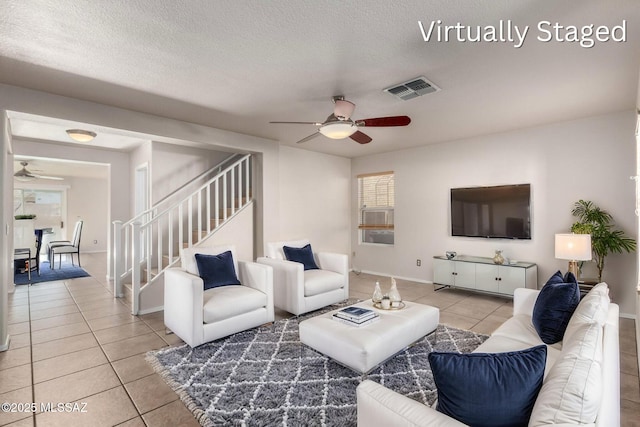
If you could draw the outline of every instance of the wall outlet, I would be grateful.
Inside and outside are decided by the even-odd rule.
[[[417,259],[416,262],[416,264],[419,268],[421,265],[421,259]]]

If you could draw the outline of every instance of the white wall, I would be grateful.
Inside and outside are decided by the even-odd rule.
[[[352,163],[352,175],[391,170],[395,171],[396,198],[395,213],[395,247],[382,247],[358,244],[356,196],[352,197],[352,247],[356,254],[352,265],[358,269],[426,281],[433,280],[432,257],[449,250],[464,254],[491,257],[496,249],[502,249],[508,258],[538,263],[538,279],[541,284],[557,269],[567,270],[566,262],[554,259],[554,234],[568,231],[574,219],[570,212],[575,201],[582,199],[591,200],[612,214],[618,226],[633,238],[637,238],[634,185],[629,177],[635,174],[635,119],[632,111],[618,113],[434,145],[355,159]],[[532,190],[532,239],[528,241],[494,240],[450,237],[449,209],[449,188],[482,185],[516,184],[530,182]],[[607,256],[603,280],[610,285],[613,300],[621,305],[621,312],[630,315],[635,314],[636,254]],[[352,178],[352,193],[357,194],[356,178]],[[422,267],[416,267],[416,259],[422,259]]]
[[[148,167],[148,172],[147,170],[149,180],[151,179],[152,157],[152,141],[147,141],[129,153],[130,181],[131,185],[130,198],[130,212],[127,220],[135,216],[135,200],[136,196],[135,185],[136,169],[146,164]],[[151,184],[149,183],[148,191],[151,192]]]
[[[109,193],[107,179],[73,177],[64,180],[69,186],[67,193],[67,239],[72,238],[74,224],[78,220],[84,220],[81,238],[81,252],[105,252],[108,248],[108,238],[110,227],[108,208],[108,198],[104,196]]]
[[[153,142],[152,145],[152,160],[151,164],[152,172],[152,197],[151,201],[152,205],[183,185],[207,170],[221,162],[232,155],[231,153],[199,148]]]
[[[326,251],[342,253],[350,253],[350,198],[351,164],[350,159],[283,146],[280,149],[280,175],[279,179],[280,195],[280,240],[291,240],[309,238],[314,251]]]

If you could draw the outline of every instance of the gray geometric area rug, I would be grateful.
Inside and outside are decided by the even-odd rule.
[[[356,426],[356,388],[362,376],[301,343],[298,334],[298,322],[334,309],[337,305],[297,318],[283,319],[269,325],[242,332],[192,349],[187,345],[149,352],[146,359],[176,392],[202,426]],[[436,392],[427,355],[433,350],[466,353],[472,351],[489,337],[484,335],[439,324],[437,331],[437,342],[433,347],[433,334],[405,350],[371,372],[367,378],[380,383],[393,390],[424,404],[430,405],[436,400]]]

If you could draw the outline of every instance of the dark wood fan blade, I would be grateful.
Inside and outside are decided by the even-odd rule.
[[[360,144],[366,144],[372,141],[372,138],[360,131],[357,131],[349,137]]]
[[[302,143],[310,140],[314,138],[319,135],[320,135],[320,132],[316,132],[316,133],[310,135],[296,142],[298,143]]]
[[[411,123],[411,119],[407,116],[390,116],[392,117],[368,118],[369,119],[356,120],[355,123],[357,126],[376,127],[385,127],[402,126],[406,126]]]
[[[316,122],[298,122],[280,121],[271,121],[268,123],[277,124],[312,124],[318,126],[322,125],[322,123]]]

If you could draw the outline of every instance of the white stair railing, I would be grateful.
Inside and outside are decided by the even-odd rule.
[[[131,287],[132,314],[139,314],[140,292],[161,277],[164,270],[177,264],[180,258],[180,247],[192,247],[213,234],[222,225],[238,213],[252,201],[251,188],[251,155],[245,155],[222,170],[185,196],[172,203],[166,203],[166,200],[126,222],[114,221],[113,258],[114,296],[124,297],[123,285],[130,279]]]

